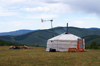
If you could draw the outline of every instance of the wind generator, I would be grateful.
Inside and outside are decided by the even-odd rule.
[[[51,23],[51,30],[53,27],[52,25],[53,19],[51,20],[45,20],[41,19],[41,22],[45,22],[50,21]],[[52,37],[54,37],[54,33],[52,31]]]

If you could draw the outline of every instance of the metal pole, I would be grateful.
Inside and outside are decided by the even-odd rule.
[[[67,35],[68,33],[68,22],[67,24]]]
[[[51,21],[51,28],[53,28],[52,23],[53,20],[49,20]]]
[[[68,34],[68,24],[67,22],[66,33],[64,34]]]
[[[54,20],[49,20],[51,21],[51,28],[53,31],[52,27],[53,29],[52,22]],[[54,33],[52,31],[52,37],[54,37]]]
[[[53,28],[52,25],[52,20],[51,23],[51,28]]]

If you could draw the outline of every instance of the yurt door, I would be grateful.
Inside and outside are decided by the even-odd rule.
[[[84,51],[83,46],[83,39],[78,39],[78,51]]]

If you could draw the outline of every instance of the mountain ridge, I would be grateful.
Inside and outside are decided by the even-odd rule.
[[[36,30],[32,30],[24,29],[20,29],[22,30],[18,30],[9,32],[4,32],[0,33],[0,36],[8,36],[6,35],[15,36],[24,34],[34,31],[38,31],[40,29]]]
[[[0,36],[0,39],[7,41],[21,43],[19,44],[24,44],[32,46],[36,45],[45,46],[46,46],[47,40],[51,38],[52,38],[52,33],[54,33],[54,36],[61,35],[59,34],[66,33],[66,27],[56,27],[52,29],[47,29],[43,30],[33,31],[22,35],[14,36]],[[92,35],[96,35],[100,36],[100,29],[89,29],[83,28],[73,27],[69,27],[68,32],[77,36],[82,37]],[[86,46],[90,45],[90,41],[88,44],[86,41]],[[87,40],[86,37],[85,39]],[[98,43],[100,43],[99,41]]]

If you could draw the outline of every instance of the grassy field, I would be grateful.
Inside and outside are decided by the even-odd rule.
[[[34,49],[12,49],[10,50],[8,46],[0,46],[0,66],[100,66],[100,50],[91,50],[87,49],[87,52],[70,52],[72,53],[68,52],[45,52],[45,48],[39,47],[30,47]]]

